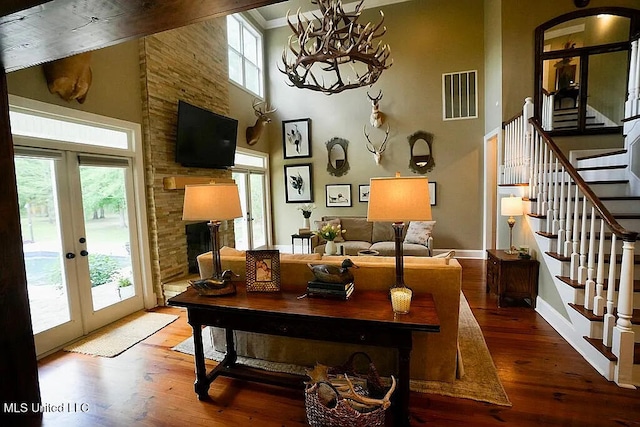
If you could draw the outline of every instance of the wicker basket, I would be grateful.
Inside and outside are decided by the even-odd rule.
[[[383,427],[385,424],[385,411],[381,406],[369,412],[361,412],[355,409],[348,403],[347,399],[342,398],[338,391],[328,382],[323,381],[314,384],[305,388],[305,405],[308,422],[310,426],[315,427]],[[325,405],[319,396],[319,392],[322,387],[329,387],[336,397],[332,401]]]
[[[366,394],[373,398],[382,398],[389,389],[383,385],[378,372],[370,356],[364,352],[354,352],[343,365],[329,368],[328,373],[330,377],[334,375],[342,375],[346,374],[351,378],[358,378],[366,380],[367,384]],[[366,372],[358,372],[356,369],[356,359],[358,357],[366,359],[367,364],[367,368]]]

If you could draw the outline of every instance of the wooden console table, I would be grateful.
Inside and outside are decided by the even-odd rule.
[[[188,322],[193,327],[196,373],[195,390],[200,400],[208,399],[209,385],[219,376],[223,376],[284,386],[303,388],[303,377],[277,374],[236,365],[237,357],[233,335],[234,330],[346,343],[357,343],[396,348],[398,352],[398,385],[393,397],[394,426],[409,426],[409,400],[410,354],[412,347],[412,331],[439,332],[440,324],[432,294],[413,295],[410,314],[394,316],[387,292],[363,291],[356,290],[349,300],[344,301],[316,298],[298,298],[302,292],[247,293],[244,284],[239,284],[237,294],[233,296],[217,297],[202,297],[192,288],[170,299],[168,304],[187,308]],[[204,325],[226,328],[227,355],[209,374],[206,370],[201,330]]]

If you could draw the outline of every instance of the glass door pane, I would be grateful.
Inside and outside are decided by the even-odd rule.
[[[88,258],[91,292],[94,312],[113,305],[136,295],[130,245],[129,214],[128,209],[126,185],[127,166],[106,166],[80,165],[81,190],[86,242],[86,252],[79,254]]]
[[[51,158],[25,157],[16,156],[15,163],[23,243],[29,300],[33,332],[37,334],[63,324],[71,320],[71,314],[65,268],[65,262],[60,221],[60,213],[58,204],[55,160]]]
[[[251,225],[252,247],[255,248],[267,245],[266,223],[265,206],[266,208],[265,193],[265,175],[261,173],[250,173],[250,186],[251,220]]]
[[[247,184],[246,179],[247,173],[243,172],[233,172],[232,177],[235,181],[238,187],[241,207],[244,216],[234,219],[235,247],[240,250],[246,250],[251,249],[249,239],[249,222],[247,218],[249,214],[247,207]]]

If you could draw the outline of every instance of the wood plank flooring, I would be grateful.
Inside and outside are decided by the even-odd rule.
[[[51,405],[76,404],[78,412],[44,413],[42,426],[212,426],[221,427],[252,426],[306,426],[302,393],[298,391],[222,378],[213,383],[210,391],[211,401],[198,401],[193,389],[194,369],[192,357],[169,350],[191,334],[184,312],[173,308],[159,308],[158,312],[179,313],[180,319],[114,359],[59,352],[39,362],[39,375],[43,402]],[[467,400],[434,395],[411,393],[412,425],[449,426],[640,426],[640,390],[622,389],[604,379],[537,314],[528,307],[496,308],[496,297],[485,293],[484,268],[482,260],[461,260],[463,267],[463,290],[482,329],[502,381],[513,407],[508,408]]]

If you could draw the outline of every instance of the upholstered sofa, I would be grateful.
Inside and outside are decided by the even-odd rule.
[[[395,248],[394,231],[390,222],[370,222],[364,217],[345,217],[326,216],[320,221],[315,221],[315,230],[319,229],[326,223],[339,224],[344,232],[341,237],[335,240],[338,247],[342,247],[341,255],[357,256],[359,252],[365,250],[375,250],[381,256],[395,256]],[[405,256],[432,256],[433,246],[432,231],[436,221],[421,221],[405,224],[403,232],[403,250]],[[317,236],[312,239],[312,246],[315,253],[324,254],[326,242]]]
[[[406,284],[416,293],[429,293],[433,294],[441,326],[440,333],[414,333],[411,360],[411,379],[453,382],[456,377],[458,362],[457,341],[462,268],[456,259],[405,256],[404,261],[404,276]],[[328,365],[341,365],[352,352],[365,350],[373,359],[381,373],[388,374],[395,371],[395,350],[377,347],[360,346],[265,335],[235,331],[237,354],[271,361],[311,366],[318,362]],[[281,288],[305,294],[307,282],[314,277],[306,263],[340,265],[345,257],[314,254],[280,254]],[[390,285],[395,282],[395,261],[394,257],[370,256],[350,257],[359,268],[352,270],[354,274],[355,292],[364,289],[387,291]],[[230,269],[239,275],[238,281],[246,278],[246,257],[244,252],[224,247],[221,251],[222,269]],[[198,256],[201,277],[210,277],[212,270],[211,252]],[[217,328],[211,328],[214,347],[220,351],[225,351],[226,344],[224,331]]]

